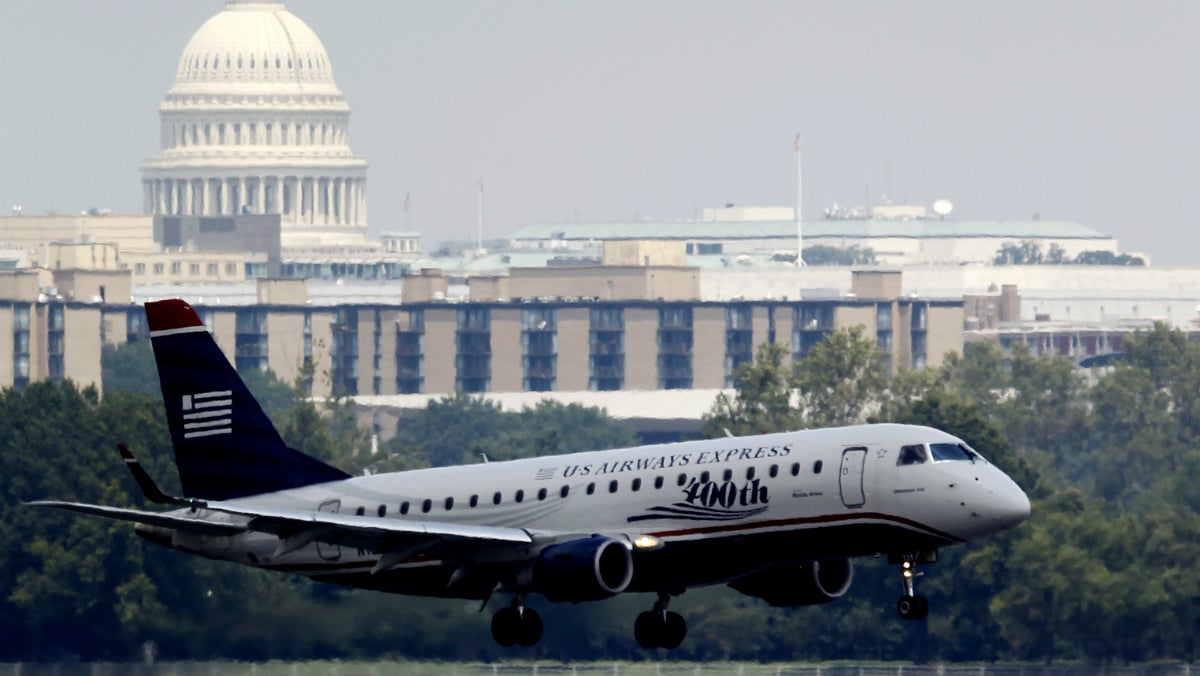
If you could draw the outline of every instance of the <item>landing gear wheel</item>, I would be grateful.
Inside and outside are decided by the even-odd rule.
[[[515,607],[505,607],[497,611],[492,618],[491,627],[491,632],[495,641],[503,647],[510,647],[517,643],[521,619],[520,615]]]
[[[642,648],[653,649],[662,646],[662,630],[664,626],[659,614],[648,610],[639,614],[635,620],[634,631],[635,640]]]
[[[664,623],[661,636],[661,647],[670,650],[677,648],[683,641],[686,636],[687,630],[686,624],[683,617],[679,614],[675,612],[667,612],[663,617]]]
[[[522,608],[519,612],[519,625],[516,642],[522,646],[527,647],[531,647],[537,643],[541,638],[543,634],[543,623],[538,613],[530,608]]]
[[[897,612],[902,619],[911,621],[920,620],[926,617],[928,613],[928,603],[925,597],[917,595],[912,596],[902,596],[897,603]]]
[[[681,615],[667,610],[670,598],[669,594],[661,592],[653,610],[640,613],[635,620],[634,631],[635,639],[640,646],[646,649],[663,648],[670,650],[678,647],[684,639],[687,632],[686,623]]]

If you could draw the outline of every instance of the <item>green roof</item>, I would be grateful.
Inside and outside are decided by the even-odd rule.
[[[1050,238],[1061,239],[1109,239],[1109,236],[1074,222],[1037,220],[1008,221],[990,220],[957,221],[953,220],[822,220],[804,221],[802,234],[807,238],[1001,238],[1024,239]],[[512,240],[547,240],[551,239],[586,240],[659,239],[664,240],[794,238],[796,233],[795,221],[763,221],[741,222],[709,221],[639,221],[634,222],[568,223],[530,225],[509,233],[506,238]]]

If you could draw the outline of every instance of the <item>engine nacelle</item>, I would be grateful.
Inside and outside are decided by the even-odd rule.
[[[844,595],[850,587],[853,579],[853,567],[850,559],[834,559],[804,563],[797,566],[773,567],[735,580],[728,585],[743,594],[763,599],[773,607],[791,607],[827,603]]]
[[[520,585],[544,596],[551,601],[568,601],[572,602],[604,599],[624,591],[631,582],[633,574],[632,556],[629,547],[617,540],[602,535],[548,546],[527,566]]]

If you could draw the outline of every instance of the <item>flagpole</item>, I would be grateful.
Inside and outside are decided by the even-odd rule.
[[[483,213],[483,186],[482,177],[480,176],[477,181],[478,189],[478,219],[477,242],[477,254],[482,254],[483,250],[482,243]]]
[[[796,155],[797,178],[796,201],[796,210],[797,246],[796,265],[799,267],[805,264],[802,257],[803,243],[802,216],[802,178],[801,155],[801,143],[800,134],[797,133],[794,143],[794,148]]]

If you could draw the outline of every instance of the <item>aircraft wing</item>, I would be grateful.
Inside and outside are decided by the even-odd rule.
[[[309,535],[308,540],[354,546],[378,552],[388,549],[388,544],[399,540],[423,540],[433,544],[450,541],[502,544],[529,544],[533,542],[531,534],[523,529],[515,528],[382,518],[325,512],[231,505],[224,503],[208,503],[206,509],[251,518],[247,528],[253,531],[270,533],[283,538]]]
[[[81,503],[45,500],[25,503],[31,506],[44,507],[104,517],[112,519],[175,529],[202,535],[234,535],[245,532],[248,528],[243,524],[220,522],[184,515],[180,512],[154,512]]]

